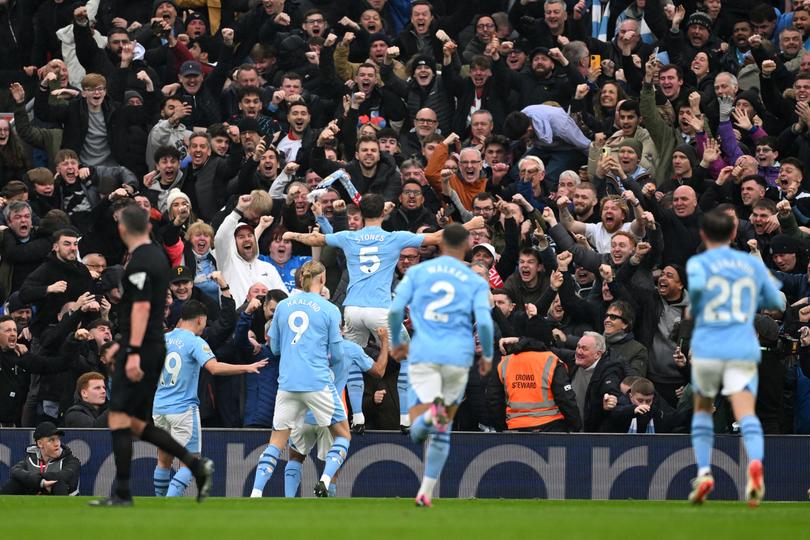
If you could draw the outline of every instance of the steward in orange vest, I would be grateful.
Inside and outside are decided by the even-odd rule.
[[[522,338],[519,342],[510,346],[508,350],[510,354],[503,357],[490,381],[487,394],[488,404],[497,423],[509,430],[555,432],[577,432],[582,430],[582,421],[565,364],[545,347],[542,342],[529,338]]]

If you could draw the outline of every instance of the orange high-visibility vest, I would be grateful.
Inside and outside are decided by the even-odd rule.
[[[564,418],[555,402],[551,384],[558,361],[557,357],[549,352],[526,351],[514,355],[504,356],[498,367],[498,375],[504,386],[506,398],[506,422],[509,429],[529,428],[547,424]]]

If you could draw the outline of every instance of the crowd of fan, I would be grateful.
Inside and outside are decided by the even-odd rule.
[[[0,427],[30,426],[47,419],[72,427],[103,427],[122,270],[127,254],[114,225],[121,210],[136,203],[151,215],[154,235],[174,267],[165,326],[172,328],[186,299],[204,302],[210,321],[204,336],[221,360],[238,363],[271,356],[264,329],[278,302],[296,290],[295,270],[312,257],[325,263],[331,300],[341,306],[348,280],[343,252],[284,241],[284,232],[329,232],[363,227],[357,198],[372,192],[386,199],[385,229],[429,232],[482,215],[487,225],[471,232],[469,261],[492,286],[497,338],[531,337],[556,354],[568,367],[564,430],[687,432],[691,410],[685,261],[700,250],[701,213],[718,206],[736,219],[735,247],[761,257],[781,281],[790,306],[785,313],[762,313],[756,323],[763,351],[757,410],[767,433],[810,433],[810,367],[801,347],[810,344],[809,182],[804,175],[810,152],[810,1],[534,0],[398,0],[126,1],[0,0],[0,110],[11,111],[0,123],[0,200],[4,228],[0,245],[0,291],[8,315],[0,319]],[[277,360],[257,375],[201,379],[200,392],[204,426],[271,427],[278,374]],[[474,365],[456,429],[505,430],[504,390],[496,370],[483,379]],[[367,430],[398,428],[397,362],[390,362],[383,378],[366,377],[363,404]],[[435,246],[402,250],[392,289],[409,267],[436,255]],[[722,413],[715,424],[719,433],[738,428]]]

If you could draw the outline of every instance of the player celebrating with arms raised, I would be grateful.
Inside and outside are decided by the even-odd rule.
[[[342,337],[340,330],[340,314],[337,308],[321,296],[326,277],[324,265],[310,260],[299,269],[303,293],[292,296],[278,303],[268,335],[271,349],[274,355],[280,355],[279,384],[273,420],[273,430],[269,444],[260,457],[250,497],[261,497],[265,486],[271,477],[281,454],[287,443],[292,429],[302,423],[307,411],[311,412],[318,426],[329,427],[334,440],[327,454],[324,471],[314,490],[316,497],[327,497],[331,480],[345,459],[351,438],[345,410],[334,384],[333,374],[330,367],[343,361]]]
[[[705,253],[692,257],[687,264],[690,300],[695,324],[691,342],[692,362],[692,383],[695,394],[695,410],[692,422],[692,442],[698,467],[698,474],[688,501],[700,505],[713,490],[714,484],[710,466],[714,435],[712,415],[715,398],[721,386],[723,395],[728,396],[735,416],[740,425],[749,462],[746,497],[750,507],[758,506],[764,494],[764,476],[763,471],[764,443],[762,426],[754,411],[757,388],[757,366],[761,357],[760,345],[754,327],[754,318],[757,308],[785,310],[785,299],[760,258],[729,248],[735,224],[732,218],[720,211],[715,210],[705,215],[700,235],[707,249]]]
[[[412,425],[410,433],[413,441],[419,443],[430,437],[426,454],[423,480],[415,501],[418,506],[431,506],[432,492],[449,454],[452,419],[464,394],[475,351],[473,316],[484,355],[478,366],[483,377],[491,370],[493,351],[493,325],[490,309],[488,284],[463,262],[468,243],[468,230],[454,223],[445,229],[441,244],[442,256],[410,268],[396,289],[396,294],[389,313],[389,328],[401,328],[406,306],[410,306],[410,316],[415,332],[410,346],[402,344],[402,336],[398,331],[392,334],[395,358],[408,354],[410,388],[412,395],[410,414]]]

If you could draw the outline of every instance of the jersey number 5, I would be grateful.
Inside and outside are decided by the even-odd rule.
[[[364,247],[360,249],[359,254],[360,270],[364,273],[371,274],[375,272],[379,269],[381,262],[377,254],[379,249],[377,246],[373,246],[371,247]]]
[[[295,333],[295,335],[291,342],[291,345],[296,345],[309,326],[309,319],[307,313],[303,311],[294,311],[288,318],[288,325],[291,331]]]
[[[424,315],[424,319],[430,321],[443,323],[447,323],[449,319],[448,315],[443,313],[439,313],[438,310],[452,303],[456,292],[454,287],[450,282],[444,281],[438,281],[431,286],[430,293],[444,293],[441,297],[429,303],[426,307]]]
[[[745,322],[753,316],[757,299],[755,282],[750,278],[742,278],[730,284],[728,280],[719,276],[712,276],[706,284],[706,289],[718,292],[704,307],[704,319],[708,322]],[[743,293],[748,289],[750,301],[748,306],[743,306]],[[731,302],[729,307],[729,298]]]

